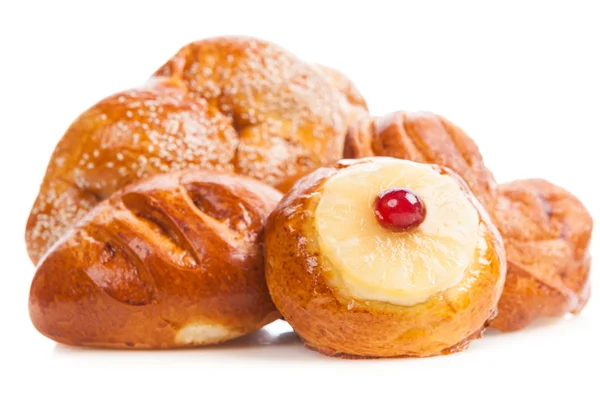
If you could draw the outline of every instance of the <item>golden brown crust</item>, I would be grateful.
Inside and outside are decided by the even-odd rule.
[[[438,164],[451,169],[462,177],[482,204],[487,207],[491,204],[496,195],[496,184],[492,174],[485,166],[476,144],[458,127],[442,117],[429,112],[406,112],[402,111],[389,114],[383,117],[371,117],[360,120],[351,125],[345,140],[344,157],[349,158],[357,158],[375,156],[389,156],[418,162]]]
[[[354,83],[345,75],[340,71],[330,67],[318,64],[314,65],[318,72],[322,72],[330,83],[341,91],[346,97],[350,103],[356,106],[355,112],[357,111],[364,116],[364,111],[367,110],[367,105],[362,95]]]
[[[69,128],[53,153],[39,194],[27,223],[26,238],[30,258],[35,263],[66,229],[99,201],[133,181],[162,172],[196,168],[236,172],[253,177],[273,186],[286,189],[292,180],[315,168],[338,159],[341,155],[343,138],[348,125],[352,120],[366,113],[366,107],[358,91],[351,89],[349,80],[338,73],[337,80],[275,45],[254,39],[221,37],[192,43],[184,47],[153,76],[144,87],[115,94],[101,101],[82,114]]]
[[[181,80],[191,95],[205,99],[230,119],[240,137],[240,143],[234,163],[236,172],[254,177],[277,187],[288,178],[335,161],[341,157],[343,142],[347,129],[353,118],[366,114],[365,102],[354,98],[361,95],[356,91],[352,92],[352,98],[347,98],[347,85],[338,86],[338,82],[345,82],[340,73],[336,71],[338,78],[333,79],[312,64],[305,63],[285,50],[271,43],[244,37],[224,37],[204,40],[186,45],[154,75]]]
[[[371,161],[364,159],[353,161],[346,160],[331,168],[321,168],[299,181],[277,206],[267,221],[265,240],[266,273],[268,286],[273,300],[282,314],[308,346],[328,355],[371,357],[428,356],[463,349],[469,337],[477,337],[489,318],[494,315],[504,279],[505,269],[504,253],[499,235],[478,202],[471,197],[479,211],[486,229],[484,235],[488,248],[485,257],[489,264],[474,263],[467,271],[461,284],[423,303],[410,307],[404,307],[376,301],[366,301],[344,298],[330,285],[325,273],[330,262],[320,255],[313,222],[315,210],[319,202],[323,184],[339,170],[349,165]],[[464,190],[469,191],[463,182]]]
[[[264,276],[262,240],[264,222],[281,197],[279,192],[257,181],[239,176],[200,171],[188,171],[158,175],[131,185],[99,204],[56,243],[40,262],[31,286],[29,306],[32,322],[41,333],[61,343],[101,347],[169,348],[219,342],[251,332],[276,319],[279,315],[270,299]],[[195,324],[208,329],[191,336],[183,329]]]
[[[480,339],[487,328],[493,316],[491,316],[480,329],[453,346],[443,350],[439,353],[426,355],[421,355],[417,356],[413,355],[385,356],[385,358],[410,358],[421,357],[419,358],[432,357],[442,355],[447,355],[457,353],[467,349],[473,340]],[[358,355],[336,352],[332,352],[314,347],[305,341],[304,346],[308,349],[332,357],[346,359],[371,359],[384,358],[380,356],[370,356]]]
[[[47,249],[60,237],[71,224],[80,218],[94,205],[122,187],[138,179],[164,172],[181,170],[187,168],[206,168],[218,171],[232,171],[231,161],[234,157],[238,138],[236,133],[224,116],[205,102],[194,101],[181,90],[156,86],[119,93],[103,100],[82,114],[69,128],[55,149],[47,169],[45,177],[27,223],[26,240],[30,257],[36,263]]]
[[[543,180],[519,180],[500,185],[499,196],[494,209],[494,220],[503,237],[507,251],[508,267],[508,275],[503,295],[499,304],[499,315],[492,323],[492,327],[505,331],[521,330],[538,317],[561,316],[569,312],[575,313],[581,310],[587,302],[590,292],[589,282],[591,258],[588,250],[593,224],[592,218],[580,201],[567,191]]]
[[[443,118],[430,113],[413,113],[397,112],[381,118],[368,118],[358,121],[350,127],[345,143],[344,156],[356,158],[375,155],[396,157],[419,162],[432,162],[452,169],[462,176],[477,197],[486,207],[503,237],[507,253],[508,272],[504,292],[499,305],[498,317],[490,325],[505,332],[524,328],[536,318],[544,316],[560,316],[568,312],[577,312],[584,307],[589,296],[589,272],[591,260],[588,250],[592,228],[592,220],[585,208],[574,196],[562,189],[542,180],[524,180],[504,184],[497,188],[493,177],[485,167],[481,156],[475,144],[462,130]]]

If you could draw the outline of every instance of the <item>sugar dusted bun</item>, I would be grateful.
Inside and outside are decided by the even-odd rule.
[[[169,171],[175,171],[190,168],[202,168],[218,171],[234,171],[230,161],[234,156],[237,143],[237,134],[223,115],[205,102],[194,101],[184,91],[154,82],[150,86],[116,94],[101,101],[86,111],[74,121],[56,147],[48,166],[45,177],[27,223],[26,242],[30,257],[35,264],[50,246],[65,232],[67,228],[82,217],[96,204],[124,186],[138,179]]]
[[[32,322],[40,332],[56,341],[71,345],[117,348],[172,348],[218,343],[255,331],[280,316],[269,296],[264,275],[262,239],[264,221],[282,196],[275,189],[249,178],[204,171],[189,171],[157,175],[138,182],[116,193],[95,207],[52,247],[40,262],[31,286],[29,308]]]
[[[102,100],[79,116],[69,128],[57,146],[48,165],[45,177],[27,223],[26,239],[29,256],[35,264],[44,253],[66,230],[96,204],[127,184],[160,173],[191,168],[201,168],[221,172],[235,172],[256,178],[270,185],[285,190],[299,177],[312,170],[340,158],[346,129],[353,120],[366,114],[365,102],[351,82],[337,71],[326,70],[303,61],[276,45],[251,38],[218,37],[192,43],[184,47],[159,69],[144,87],[119,93]]]
[[[185,46],[155,73],[155,77],[167,77],[182,82],[191,96],[205,100],[229,118],[239,137],[234,164],[236,172],[256,178],[276,187],[286,183],[288,179],[335,161],[341,157],[346,130],[351,122],[366,115],[366,103],[349,79],[336,70],[321,67],[304,62],[284,49],[271,43],[247,37],[221,37],[191,43]]]
[[[429,356],[462,350],[474,338],[478,337],[495,313],[505,276],[504,251],[498,234],[486,213],[461,179],[448,169],[389,158],[376,157],[353,161],[342,161],[335,167],[319,169],[298,182],[279,204],[269,218],[266,229],[266,277],[273,300],[283,315],[308,346],[329,355],[368,357]],[[373,209],[373,199],[381,192],[396,186],[408,187],[419,194],[427,206],[427,215],[420,226],[409,232],[391,232],[378,225]]]

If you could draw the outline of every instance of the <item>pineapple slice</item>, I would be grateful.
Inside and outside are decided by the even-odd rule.
[[[322,255],[330,261],[330,270],[326,272],[332,278],[331,282],[352,298],[368,301],[373,300],[408,306],[423,302],[435,294],[457,285],[462,279],[465,271],[472,263],[481,246],[479,213],[463,191],[455,178],[441,174],[429,165],[398,159],[378,158],[375,162],[352,165],[338,172],[324,184],[321,198],[315,213],[315,225]],[[374,213],[373,203],[378,193],[394,187],[406,187],[416,192],[426,205],[427,213],[425,220],[421,225],[409,232],[392,232],[379,225]]]

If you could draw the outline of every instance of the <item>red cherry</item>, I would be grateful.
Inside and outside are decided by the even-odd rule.
[[[378,194],[374,202],[375,215],[380,225],[389,230],[396,232],[404,232],[416,228],[425,220],[426,214],[426,208],[424,203],[420,197],[413,191],[407,188],[398,187],[383,191]]]

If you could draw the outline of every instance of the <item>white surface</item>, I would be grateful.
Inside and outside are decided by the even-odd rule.
[[[191,40],[221,34],[248,34],[276,41],[302,57],[342,69],[357,83],[376,114],[403,108],[430,110],[448,117],[474,137],[499,181],[525,177],[545,177],[577,194],[599,219],[598,147],[600,98],[600,23],[596,2],[570,2],[564,8],[544,2],[498,2],[494,7],[478,2],[364,2],[354,5],[321,1],[275,2],[270,5],[258,1],[234,2],[215,0],[208,2],[194,1],[186,5],[173,1],[129,3],[104,1],[93,3],[7,1],[0,4],[0,108],[2,136],[0,155],[2,225],[0,231],[2,255],[0,366],[0,399],[19,399],[31,394],[40,398],[227,398],[236,394],[245,398],[347,397],[411,399],[435,397],[522,398],[526,393],[537,399],[551,396],[586,399],[600,398],[597,376],[599,324],[598,267],[593,273],[594,293],[589,307],[579,317],[509,335],[489,334],[462,354],[421,360],[347,361],[325,358],[303,348],[295,337],[283,322],[224,347],[172,352],[126,352],[78,350],[57,346],[37,333],[30,324],[27,312],[28,285],[33,273],[22,238],[26,219],[53,147],[73,119],[88,106],[111,93],[140,83],[178,49]],[[592,255],[599,257],[596,239]]]

